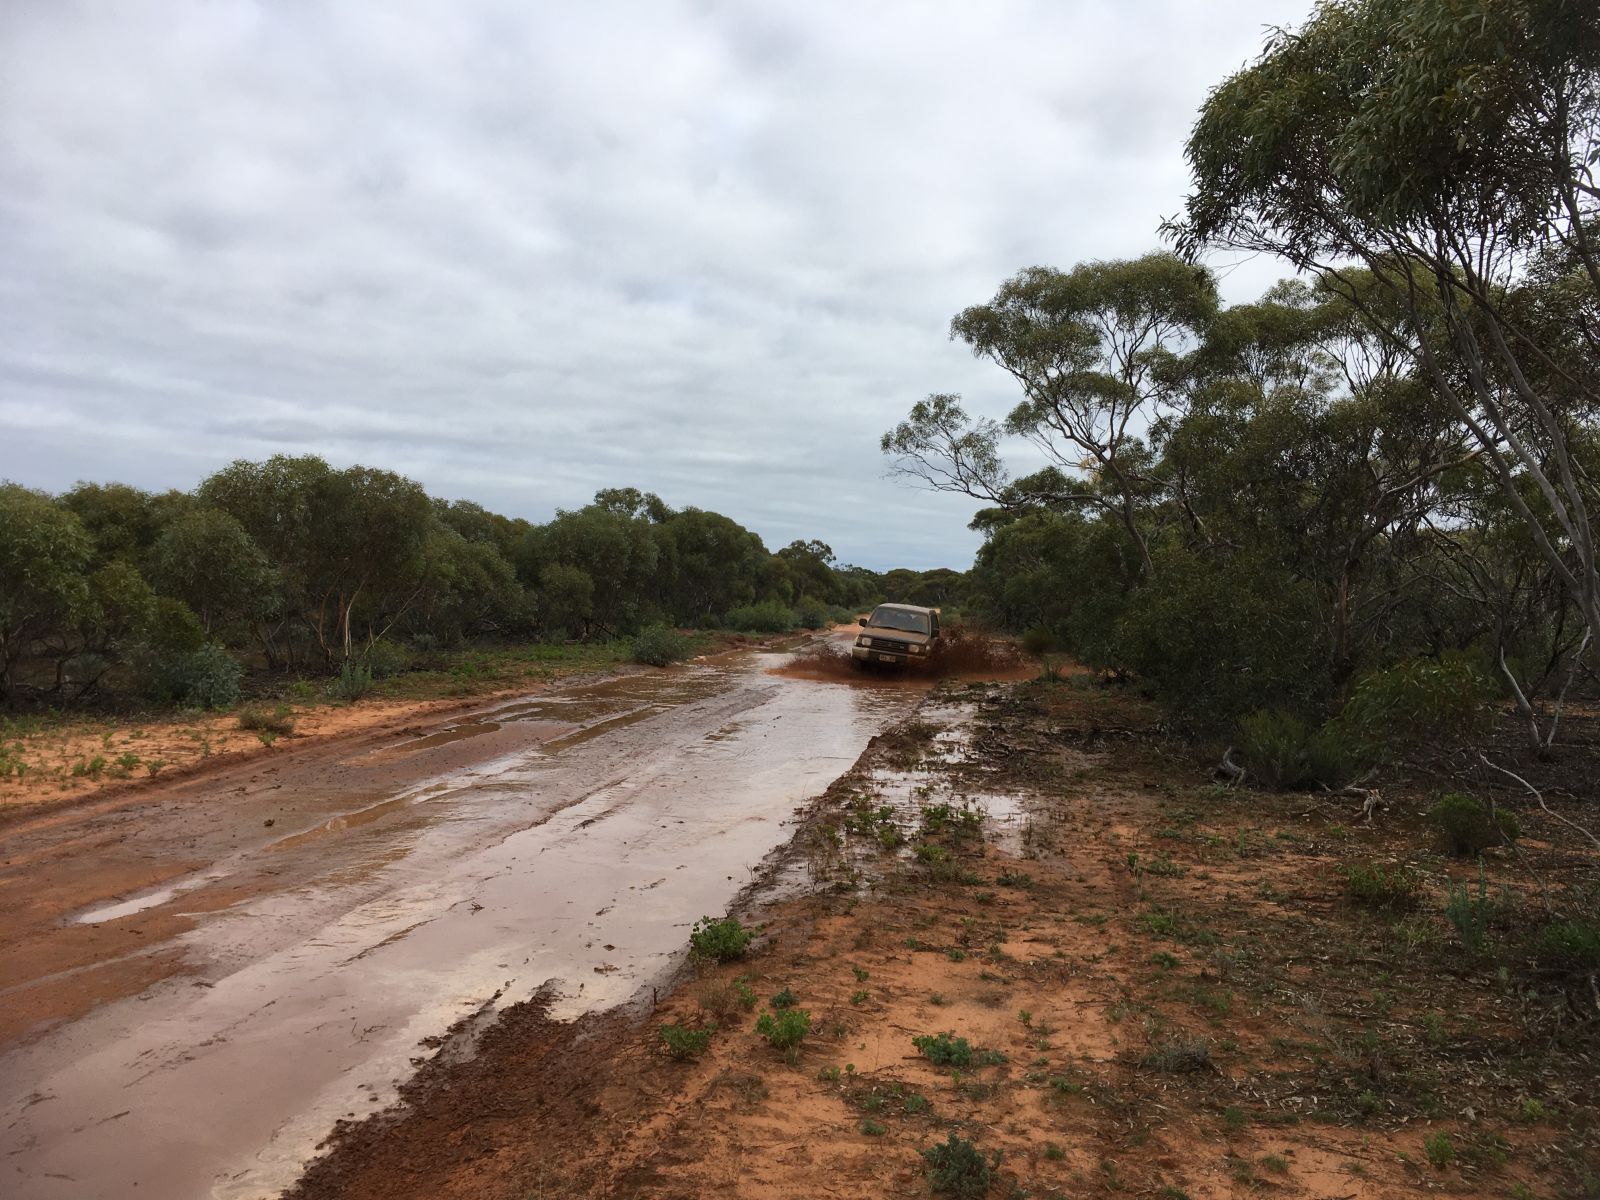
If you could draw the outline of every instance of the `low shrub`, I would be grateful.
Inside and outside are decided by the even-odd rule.
[[[1350,783],[1359,773],[1359,755],[1342,727],[1332,722],[1314,730],[1293,714],[1276,710],[1262,710],[1240,719],[1238,730],[1240,762],[1249,775],[1271,790],[1291,790],[1323,786],[1338,788]]]
[[[653,625],[644,629],[633,639],[630,655],[633,662],[660,667],[664,667],[687,658],[690,651],[690,641],[669,627],[662,625]]]
[[[679,1061],[686,1061],[697,1057],[707,1049],[712,1035],[716,1028],[715,1024],[699,1028],[692,1028],[674,1024],[663,1024],[659,1030],[659,1038],[673,1059]]]
[[[339,675],[327,685],[326,692],[332,698],[350,703],[360,700],[371,692],[374,681],[372,669],[364,663],[353,660],[348,660],[342,664]]]
[[[753,930],[746,929],[736,917],[712,918],[704,915],[693,927],[690,937],[691,952],[697,957],[714,962],[724,962],[742,958],[755,934]]]
[[[744,632],[776,634],[792,632],[799,623],[799,615],[792,609],[778,601],[772,600],[753,605],[742,606],[731,610],[726,614],[724,623],[728,628]]]
[[[1470,954],[1478,954],[1487,940],[1490,925],[1499,908],[1499,904],[1488,896],[1485,874],[1480,863],[1479,875],[1476,892],[1466,883],[1450,882],[1444,915],[1456,931],[1462,945]]]
[[[1047,655],[1059,652],[1061,648],[1060,640],[1054,632],[1043,626],[1033,626],[1024,632],[1020,640],[1023,650],[1031,656],[1041,658]]]
[[[1480,671],[1462,655],[1446,653],[1436,658],[1416,657],[1368,675],[1358,682],[1337,720],[1355,740],[1367,746],[1394,751],[1421,741],[1457,741],[1482,728],[1489,717],[1490,685]]]
[[[1549,970],[1583,974],[1600,971],[1600,920],[1573,919],[1553,922],[1538,929],[1532,936],[1531,945],[1532,956],[1539,967]]]
[[[158,699],[187,707],[224,708],[236,703],[239,697],[243,668],[224,647],[215,642],[207,642],[194,650],[175,655],[160,662],[153,672],[152,689]]]
[[[280,704],[271,708],[263,704],[257,703],[242,705],[236,714],[237,728],[279,736],[288,736],[293,733],[294,725],[288,704]]]
[[[1422,877],[1415,870],[1402,866],[1388,866],[1375,862],[1348,864],[1343,869],[1348,895],[1358,904],[1390,912],[1402,912],[1414,909],[1420,901],[1423,885]]]
[[[979,1200],[987,1194],[997,1180],[1001,1154],[997,1150],[987,1159],[973,1143],[950,1131],[945,1143],[935,1145],[922,1152],[929,1184],[933,1192],[955,1197],[959,1200]]]
[[[1484,800],[1462,793],[1450,793],[1442,796],[1429,811],[1429,815],[1451,853],[1460,857],[1476,857],[1489,847],[1513,842],[1520,834],[1520,825],[1513,813],[1502,809],[1492,809]]]
[[[808,1035],[811,1024],[811,1016],[808,1010],[792,1007],[776,1013],[763,1013],[756,1023],[756,1032],[776,1049],[793,1052]]]
[[[367,647],[361,654],[360,660],[370,671],[374,679],[389,678],[403,673],[411,668],[414,656],[405,647],[386,639],[379,639]]]
[[[796,619],[799,626],[809,630],[816,630],[825,628],[833,622],[833,610],[831,606],[816,598],[808,597],[799,602],[795,610]]]
[[[973,1060],[973,1050],[965,1037],[956,1037],[949,1033],[941,1033],[934,1035],[922,1035],[912,1039],[913,1046],[934,1065],[964,1068],[970,1066]]]

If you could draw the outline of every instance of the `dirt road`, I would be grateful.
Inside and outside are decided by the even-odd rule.
[[[615,1004],[652,986],[681,950],[694,917],[721,912],[778,843],[794,807],[849,767],[872,736],[915,704],[920,690],[889,681],[847,686],[770,674],[783,656],[753,652],[545,695],[441,727],[383,731],[250,764],[135,797],[56,813],[0,829],[1,1130],[0,1192],[11,1197],[270,1197],[292,1181],[336,1120],[375,1111],[450,1027],[551,988],[558,1017]]]

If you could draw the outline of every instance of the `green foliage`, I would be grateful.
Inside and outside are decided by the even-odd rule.
[[[413,654],[404,647],[388,639],[378,639],[362,651],[359,661],[370,673],[373,680],[387,679],[402,674],[412,667]]]
[[[716,1029],[714,1024],[699,1028],[691,1028],[674,1023],[660,1025],[658,1037],[674,1060],[685,1061],[696,1058],[705,1052]]]
[[[1536,930],[1531,939],[1532,957],[1541,968],[1578,975],[1600,971],[1600,921],[1583,917],[1550,922]]]
[[[936,1035],[922,1035],[912,1039],[914,1047],[934,1065],[961,1068],[969,1067],[973,1061],[973,1051],[966,1038],[956,1037],[949,1033],[940,1033]]]
[[[1430,1164],[1437,1168],[1442,1168],[1452,1163],[1457,1156],[1452,1140],[1445,1131],[1437,1131],[1424,1138],[1424,1152]]]
[[[16,665],[33,643],[68,626],[88,603],[87,571],[93,546],[81,521],[72,513],[52,503],[47,496],[12,484],[0,484],[0,702],[10,697]]]
[[[1480,671],[1464,656],[1447,653],[1436,658],[1416,657],[1361,678],[1338,718],[1350,735],[1371,746],[1396,749],[1424,740],[1458,741],[1481,728],[1488,715],[1489,684]]]
[[[630,655],[633,661],[659,667],[664,667],[689,657],[691,642],[667,626],[653,625],[642,630],[633,640]]]
[[[1356,903],[1388,912],[1401,912],[1413,910],[1420,903],[1423,887],[1422,877],[1416,872],[1404,866],[1367,862],[1346,865],[1343,869],[1347,892]]]
[[[713,918],[704,915],[693,927],[690,937],[691,952],[697,957],[712,962],[724,962],[742,958],[755,935],[755,931],[746,929],[736,917]]]
[[[1455,930],[1463,948],[1470,954],[1477,955],[1486,943],[1491,922],[1500,906],[1488,896],[1485,873],[1480,862],[1476,893],[1467,884],[1451,880],[1448,886],[1445,916]]]
[[[790,1051],[798,1047],[810,1031],[812,1015],[805,1009],[789,1008],[776,1013],[763,1013],[756,1022],[756,1032],[776,1049]]]
[[[955,1197],[959,1200],[981,1200],[998,1179],[1001,1154],[997,1151],[987,1158],[974,1145],[951,1130],[945,1143],[932,1146],[922,1152],[929,1184],[934,1193]]]
[[[151,682],[152,693],[157,699],[186,707],[223,708],[232,706],[239,698],[243,667],[225,648],[216,642],[206,642],[197,649],[170,657],[155,666]]]
[[[1477,857],[1490,847],[1511,843],[1520,835],[1520,826],[1514,814],[1508,810],[1492,807],[1486,802],[1476,797],[1460,793],[1450,793],[1442,796],[1429,810],[1429,817],[1439,831],[1448,850],[1459,857]]]
[[[779,634],[791,632],[796,629],[800,621],[799,615],[793,610],[775,599],[758,604],[743,606],[729,610],[724,619],[724,625],[728,628],[744,632],[768,634]]]
[[[241,706],[236,718],[239,729],[261,732],[268,732],[276,736],[287,736],[292,734],[294,725],[289,706],[282,704],[272,707],[260,703]]]
[[[367,696],[372,690],[374,680],[373,669],[363,662],[355,660],[346,660],[341,666],[338,676],[327,685],[327,692],[330,697],[348,703],[353,703]]]
[[[773,1009],[781,1011],[793,1007],[798,1003],[798,999],[790,989],[786,987],[783,990],[773,996],[770,1003]]]
[[[1272,790],[1293,790],[1324,786],[1339,789],[1358,775],[1358,759],[1343,728],[1331,722],[1316,730],[1289,712],[1263,710],[1240,719],[1238,731],[1239,761],[1251,777]]]

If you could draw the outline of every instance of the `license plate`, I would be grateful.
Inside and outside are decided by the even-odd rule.
[[[899,661],[896,656],[890,654],[879,653],[874,656],[880,661],[892,663]]]

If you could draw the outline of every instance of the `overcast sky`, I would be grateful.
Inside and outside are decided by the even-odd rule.
[[[187,489],[230,459],[291,452],[399,469],[436,493],[540,521],[608,486],[634,486],[735,517],[776,547],[802,536],[827,540],[843,559],[875,567],[970,564],[972,503],[910,491],[885,478],[877,437],[929,391],[962,391],[970,409],[1001,416],[1017,399],[1006,377],[947,339],[948,319],[1021,267],[1144,253],[1186,190],[1181,144],[1206,90],[1259,51],[1265,25],[1298,23],[1310,5],[1299,0],[1046,0],[1040,3],[642,2],[204,0],[2,0],[0,37],[0,476],[55,491],[83,478]],[[1228,298],[1250,299],[1281,273],[1274,263],[1223,263]]]

